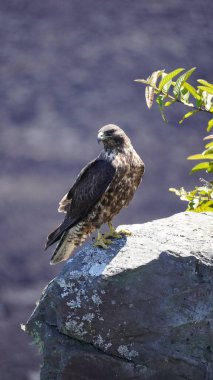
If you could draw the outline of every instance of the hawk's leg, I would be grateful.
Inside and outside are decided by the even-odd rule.
[[[95,247],[100,247],[106,249],[108,248],[108,245],[112,243],[112,241],[108,239],[103,235],[101,234],[99,230],[98,231],[97,237],[94,244]]]
[[[109,232],[105,234],[104,235],[105,238],[111,237],[114,238],[122,238],[122,234],[123,235],[131,236],[132,234],[130,231],[126,230],[120,230],[118,233],[115,229],[111,222],[108,223],[109,228]]]

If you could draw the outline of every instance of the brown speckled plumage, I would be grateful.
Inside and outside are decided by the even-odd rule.
[[[96,159],[88,164],[81,172],[69,193],[64,196],[59,204],[59,212],[65,212],[66,216],[64,222],[54,231],[48,236],[47,247],[60,239],[50,263],[57,263],[70,257],[74,249],[85,241],[88,236],[103,224],[111,221],[116,214],[124,207],[127,207],[140,183],[144,170],[144,166],[143,162],[133,148],[129,139],[122,129],[111,124],[101,128],[97,138],[103,142],[104,148]]]

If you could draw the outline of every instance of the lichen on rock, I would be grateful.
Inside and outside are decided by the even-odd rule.
[[[190,380],[213,379],[213,215],[209,213],[180,213],[168,218],[155,221],[140,225],[125,226],[133,235],[115,240],[107,251],[87,245],[67,262],[60,273],[45,290],[38,305],[26,325],[26,331],[43,345],[43,365],[41,371],[41,380],[67,380],[71,378],[90,380],[100,380],[100,372],[102,380],[115,379],[128,380],[132,379],[143,380]]]

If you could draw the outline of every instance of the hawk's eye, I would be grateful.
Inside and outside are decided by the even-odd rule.
[[[112,136],[115,131],[113,129],[105,132],[106,136],[110,137],[111,136]]]

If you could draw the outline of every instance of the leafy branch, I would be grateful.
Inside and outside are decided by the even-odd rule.
[[[168,107],[175,103],[181,103],[188,107],[193,108],[193,110],[185,113],[179,122],[181,124],[190,117],[197,114],[199,112],[206,112],[211,115],[207,127],[207,133],[213,128],[213,84],[205,80],[201,79],[196,80],[198,83],[196,87],[192,86],[188,81],[188,80],[196,69],[195,66],[186,72],[185,69],[181,68],[176,69],[169,73],[166,73],[165,70],[159,70],[154,72],[146,79],[136,79],[135,81],[146,85],[145,92],[145,96],[147,107],[151,108],[155,100],[158,105],[160,112],[165,123],[167,120],[164,111],[165,107]],[[196,212],[207,211],[213,211],[213,181],[201,180],[204,185],[195,187],[193,190],[188,192],[182,187],[178,190],[173,188],[170,189],[183,200],[188,201],[188,206],[187,210]],[[205,145],[205,150],[200,154],[192,155],[188,157],[188,160],[201,160],[201,162],[192,168],[190,174],[200,171],[204,171],[206,173],[213,173],[213,140]],[[213,139],[213,135],[209,135],[204,138],[204,140]],[[176,77],[176,81],[173,79]]]

